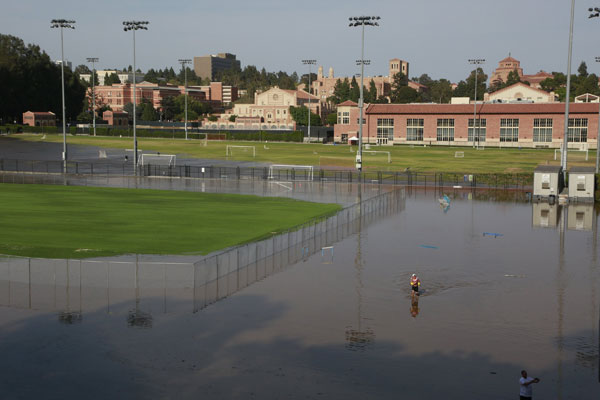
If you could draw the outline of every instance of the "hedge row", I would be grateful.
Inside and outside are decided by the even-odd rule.
[[[281,133],[281,132],[276,133],[274,132],[261,131],[255,132],[242,132],[228,131],[230,132],[225,132],[228,140],[253,141],[272,141],[295,142],[303,142],[303,133],[299,131]]]
[[[209,137],[225,134],[227,140],[254,141],[270,141],[299,142],[303,142],[303,133],[299,131],[289,132],[270,132],[266,131],[246,132],[225,131],[218,133],[208,133]],[[0,133],[62,133],[62,127],[32,127],[25,125],[5,125],[0,127]],[[135,134],[139,137],[174,138],[185,139],[185,133],[183,130],[163,129],[137,129]],[[133,130],[130,128],[121,128],[109,126],[96,126],[96,134],[99,136],[110,136],[129,137],[133,136]],[[93,133],[93,128],[83,129],[72,126],[67,130],[71,135]],[[206,133],[189,131],[188,137],[194,139],[204,139]]]

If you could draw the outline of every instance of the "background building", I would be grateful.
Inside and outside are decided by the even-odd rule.
[[[234,54],[226,53],[220,53],[216,55],[210,55],[198,57],[194,57],[193,61],[195,75],[201,78],[214,80],[218,72],[235,68],[240,68],[241,65],[239,60],[236,60],[236,56]]]
[[[496,91],[492,93],[484,93],[484,102],[521,102],[544,103],[551,103],[556,102],[556,97],[553,91],[549,93],[540,89],[534,88],[522,82],[519,82],[512,85]]]
[[[136,104],[140,104],[143,101],[148,101],[155,109],[160,110],[162,107],[162,100],[168,97],[175,97],[186,93],[184,86],[178,86],[166,84],[160,85],[153,83],[144,81],[136,85]],[[133,102],[133,85],[128,84],[115,84],[111,86],[95,86],[96,106],[107,105],[114,111],[122,111],[125,105]],[[188,98],[198,101],[207,101],[205,92],[198,88],[188,87]],[[90,87],[87,92],[88,99],[91,103],[92,91]]]
[[[290,107],[308,106],[308,99],[311,98],[310,111],[320,116],[321,109],[320,104],[317,98],[302,90],[286,90],[275,87],[264,92],[255,94],[255,100],[253,104],[235,104],[232,114],[237,116],[235,128],[254,129],[295,129],[296,124],[290,113]],[[222,123],[226,128],[230,123],[226,120],[226,116],[222,116],[221,121],[209,122],[206,128],[220,128]]]
[[[389,96],[390,93],[394,75],[401,73],[408,77],[409,75],[409,62],[396,58],[389,60],[388,76],[364,76],[364,86],[366,90],[369,90],[372,81],[374,83],[377,91],[377,96]],[[323,67],[319,66],[317,74],[317,79],[311,82],[312,90],[312,94],[318,97],[322,103],[326,103],[328,98],[333,95],[335,86],[338,80],[342,81],[346,79],[351,82],[353,77],[335,77],[333,67],[329,67],[328,76],[323,76]],[[409,81],[408,86],[418,91],[423,91],[426,87],[414,81]],[[357,77],[357,81],[361,80]]]
[[[471,146],[475,142],[477,129],[474,130],[473,105],[469,104],[372,104],[366,108],[366,124],[363,128],[363,143],[403,144]],[[565,103],[534,103],[512,104],[484,103],[478,104],[475,126],[479,128],[479,145],[499,147],[542,147],[559,148],[563,142]],[[592,149],[597,147],[598,118],[598,103],[570,103],[568,138],[569,148]],[[335,129],[335,141],[342,142],[341,130]]]
[[[501,82],[506,82],[509,74],[514,71],[516,71],[521,81],[525,81],[529,82],[531,87],[538,89],[540,88],[540,83],[548,78],[553,78],[553,75],[542,70],[533,75],[527,75],[523,74],[523,70],[520,65],[520,61],[510,56],[500,61],[498,66],[490,76],[489,80],[489,84],[491,87],[494,83]]]
[[[96,70],[98,82],[95,82],[96,85],[101,86],[105,86],[105,78],[112,75],[113,73],[117,75],[119,79],[122,84],[129,83],[133,83],[133,72],[114,70]],[[80,78],[86,82],[91,83],[91,74],[81,74]],[[136,83],[142,82],[144,79],[144,73],[138,72],[136,74]]]
[[[46,112],[34,112],[28,111],[23,113],[23,125],[36,126],[56,126],[56,115],[50,111]]]

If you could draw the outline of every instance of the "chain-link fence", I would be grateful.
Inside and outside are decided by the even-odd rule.
[[[405,205],[405,191],[400,189],[385,192],[347,207],[332,217],[308,222],[276,236],[228,249],[205,257],[195,262],[157,262],[131,261],[46,259],[11,257],[0,258],[0,306],[59,311],[58,317],[61,322],[70,323],[81,321],[83,312],[104,310],[108,313],[118,310],[128,311],[127,324],[137,327],[152,327],[152,314],[177,311],[195,312],[264,278],[313,255],[355,233],[370,223],[403,210]]]
[[[179,165],[175,166],[150,164],[141,166],[136,169],[131,162],[113,162],[67,162],[66,167],[66,175],[98,175],[187,178],[240,180],[311,181],[323,182],[368,183],[409,186],[462,187],[487,188],[530,189],[533,183],[533,173],[523,173],[470,174],[403,171],[379,171],[333,170],[316,168],[312,171],[305,168],[279,168],[271,171],[269,167],[207,166]],[[0,172],[63,174],[64,164],[60,161],[13,160],[0,159]]]

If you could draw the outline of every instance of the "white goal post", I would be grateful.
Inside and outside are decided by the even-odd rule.
[[[143,166],[146,165],[166,165],[172,167],[176,166],[176,155],[164,154],[150,154],[142,153],[139,157],[139,165]]]
[[[585,160],[588,161],[588,157],[589,155],[587,146],[583,146],[580,148],[568,148],[567,150],[567,154],[570,152],[584,152],[585,154]],[[561,148],[555,149],[554,152],[554,160],[557,160],[557,151],[562,157],[562,153],[563,149],[561,145]]]
[[[464,151],[455,151],[455,158],[464,158]]]
[[[389,163],[391,163],[392,162],[391,157],[391,153],[388,151],[383,151],[367,150],[363,150],[362,153],[380,154],[387,154],[388,162]]]
[[[227,145],[226,148],[226,156],[232,156],[233,154],[234,149],[241,149],[241,151],[246,152],[248,152],[251,148],[252,152],[252,156],[255,157],[256,155],[256,150],[255,146],[241,145]]]
[[[304,175],[306,176],[306,180],[312,181],[314,177],[314,171],[313,166],[305,165],[294,165],[274,164],[269,167],[268,179],[272,180],[277,179],[280,175],[279,171],[286,170],[286,177],[288,172],[293,170],[295,174],[299,172],[304,171]],[[295,176],[293,180],[299,180]]]

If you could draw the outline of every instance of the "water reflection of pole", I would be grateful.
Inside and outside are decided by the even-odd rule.
[[[567,222],[567,206],[562,206],[563,213],[559,228],[559,267],[557,273],[557,309],[558,317],[557,326],[558,332],[557,336],[558,352],[558,361],[557,398],[562,400],[562,361],[564,344],[563,331],[564,315],[563,317],[564,308],[565,276],[564,277],[565,247],[565,233]]]
[[[363,265],[361,244],[362,238],[362,187],[360,181],[357,186],[358,192],[358,211],[357,250],[355,260],[356,281],[357,305],[357,328],[356,330],[351,327],[346,327],[346,348],[353,351],[360,350],[364,350],[369,344],[373,342],[374,337],[374,333],[368,326],[364,331],[362,327],[362,286],[363,288],[362,277]]]

